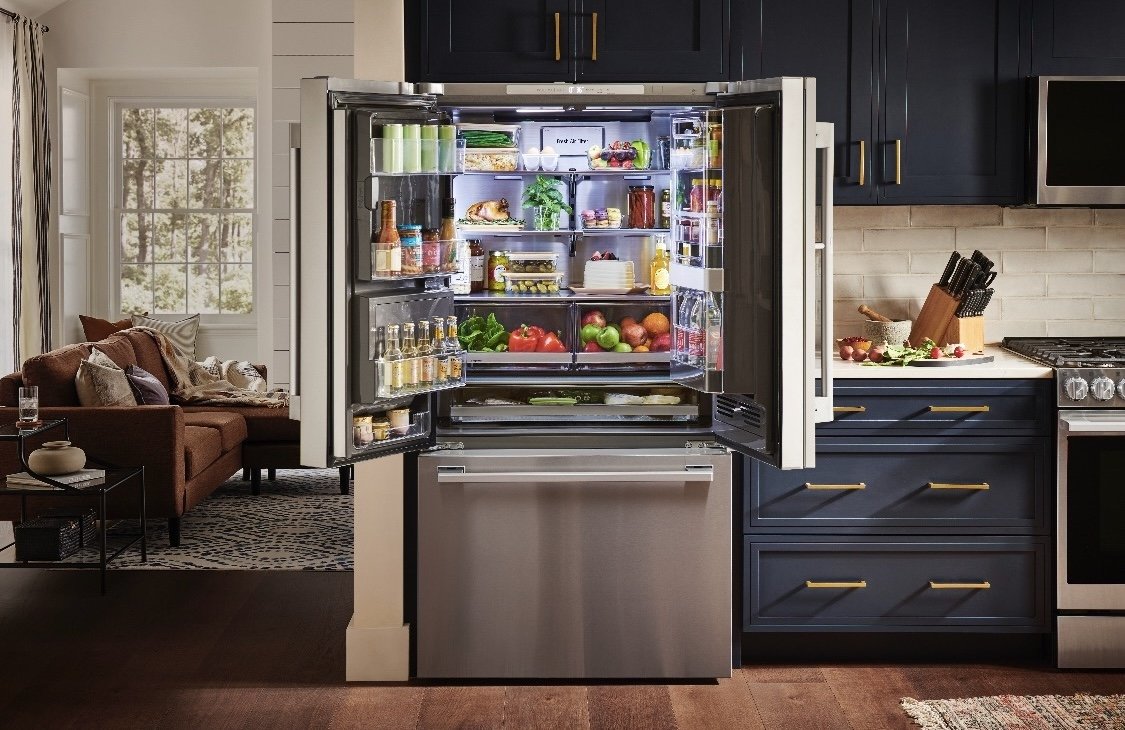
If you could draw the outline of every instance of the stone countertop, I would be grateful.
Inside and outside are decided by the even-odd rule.
[[[997,378],[1002,379],[1053,378],[1053,369],[1003,349],[997,344],[990,344],[985,346],[985,354],[995,357],[992,362],[951,366],[874,366],[840,360],[837,354],[833,358],[832,377],[839,379],[952,379]]]

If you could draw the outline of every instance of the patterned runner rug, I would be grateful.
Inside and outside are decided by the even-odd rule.
[[[174,548],[169,546],[166,520],[153,520],[149,526],[147,564],[140,561],[139,547],[132,548],[109,564],[111,569],[198,570],[203,569],[254,570],[353,570],[352,496],[339,494],[339,470],[333,469],[278,470],[276,481],[263,480],[260,496],[250,495],[250,482],[242,482],[240,471],[182,519],[181,546]],[[96,553],[88,547],[71,557],[70,561],[97,560]]]
[[[1125,728],[1125,695],[1112,695],[1104,696],[1079,694],[1072,696],[1047,695],[1039,696],[1006,695],[987,697],[920,701],[912,698],[903,698],[901,704],[906,713],[924,730],[1118,730]]]

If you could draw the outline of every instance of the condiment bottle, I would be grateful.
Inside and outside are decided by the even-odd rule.
[[[671,293],[670,278],[670,264],[664,234],[656,234],[656,252],[650,265],[650,293],[654,295],[667,295]]]
[[[448,378],[450,382],[460,382],[462,379],[462,360],[461,355],[462,349],[460,344],[458,335],[457,316],[450,316],[446,318],[447,325],[446,350],[449,356],[449,374]]]
[[[671,229],[671,192],[669,188],[662,190],[661,197],[659,228],[666,229]]]
[[[413,322],[407,322],[402,325],[403,338],[401,347],[403,362],[403,369],[402,382],[404,391],[415,391],[418,386],[420,375],[415,342],[415,326]]]
[[[422,273],[422,249],[421,226],[417,224],[405,224],[397,227],[401,243],[401,275],[414,275]]]
[[[445,319],[441,317],[433,317],[433,326],[434,339],[433,343],[434,375],[434,387],[442,387],[449,379],[449,359],[446,351],[445,334]]]
[[[708,157],[708,166],[712,168],[721,168],[722,164],[722,126],[721,122],[708,122],[708,139],[707,143]]]
[[[486,253],[480,241],[480,240],[473,239],[469,241],[469,256],[470,292],[479,292],[484,290],[486,279],[485,273],[486,263]]]
[[[396,202],[392,200],[382,200],[380,204],[380,213],[381,223],[375,245],[375,251],[374,276],[379,277],[390,277],[400,275],[402,266],[401,259],[401,241],[396,224]]]
[[[399,345],[399,325],[388,325],[387,330],[388,343],[385,354],[385,371],[391,393],[396,394],[404,391],[404,368],[403,353]]]
[[[704,187],[704,180],[701,178],[693,178],[691,181],[691,186],[689,194],[689,208],[690,212],[703,212],[706,195]]]
[[[439,229],[424,229],[421,233],[421,261],[422,273],[439,273],[441,269],[440,262],[440,241],[441,237]]]
[[[442,202],[442,213],[440,227],[440,236],[441,240],[453,240],[457,238],[456,232],[455,209],[455,198],[444,198]]]
[[[430,324],[428,320],[422,319],[418,324],[419,332],[416,350],[419,374],[418,383],[421,388],[432,388],[435,381],[435,372],[434,351],[429,337]]]

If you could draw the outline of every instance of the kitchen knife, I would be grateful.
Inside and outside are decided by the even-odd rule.
[[[996,265],[992,261],[979,250],[975,250],[971,256],[971,260],[978,264],[984,272],[988,272]]]
[[[957,286],[952,293],[957,297],[962,297],[970,288],[971,283],[982,273],[979,265],[975,262],[969,261],[966,267],[966,270]]]
[[[955,269],[948,286],[947,291],[950,295],[955,296],[958,288],[964,278],[967,274],[968,267],[970,263],[969,259],[961,258],[956,264]]]
[[[965,317],[972,316],[973,307],[978,297],[979,290],[969,290],[961,300],[960,304],[955,312],[955,316],[960,317]]]
[[[989,288],[984,290],[979,304],[977,308],[979,314],[983,315],[984,310],[985,310],[990,302],[994,292],[994,288]]]
[[[952,276],[958,264],[963,258],[956,250],[951,255],[938,283],[941,288],[947,288],[951,281]]]

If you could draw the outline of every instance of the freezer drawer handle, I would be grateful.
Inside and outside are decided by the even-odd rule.
[[[695,482],[712,482],[714,478],[713,469],[693,467],[680,471],[622,472],[616,471],[573,471],[513,472],[467,472],[460,468],[439,468],[437,476],[438,483],[469,483],[502,484],[610,482],[614,483]]]
[[[867,586],[867,580],[845,581],[817,581],[805,580],[805,587],[811,589],[865,589]]]
[[[990,581],[982,581],[978,583],[968,582],[941,582],[930,580],[929,585],[930,589],[972,590],[986,590],[991,588]]]
[[[928,482],[928,488],[938,490],[965,490],[986,491],[990,489],[989,483],[946,483]]]
[[[866,484],[862,482],[851,484],[825,484],[805,483],[805,488],[811,490],[837,491],[844,490],[862,490],[866,489]]]
[[[945,406],[929,405],[928,410],[933,413],[985,413],[990,412],[990,406],[986,405],[962,406]]]
[[[839,413],[866,413],[866,406],[834,406],[832,410]]]

